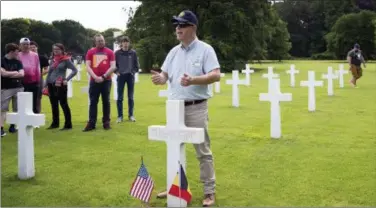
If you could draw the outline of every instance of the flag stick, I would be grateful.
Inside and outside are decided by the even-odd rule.
[[[181,184],[181,166],[182,168],[180,161],[178,160],[179,167],[178,170],[179,186],[179,199],[180,207],[182,207],[181,204],[181,199],[182,201],[181,196],[181,187],[182,189]]]

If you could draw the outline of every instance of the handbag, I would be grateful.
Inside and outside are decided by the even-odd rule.
[[[42,94],[46,96],[50,96],[49,95],[48,87],[44,87],[42,90]]]

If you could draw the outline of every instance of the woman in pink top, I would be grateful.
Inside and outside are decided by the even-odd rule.
[[[38,101],[40,90],[40,76],[41,76],[40,72],[40,68],[39,57],[37,53],[30,51],[30,40],[27,38],[21,38],[20,42],[20,46],[21,52],[19,52],[18,57],[21,62],[22,62],[24,71],[24,77],[23,81],[24,89],[25,92],[32,92],[33,96],[33,112],[36,113],[40,113],[38,110]]]

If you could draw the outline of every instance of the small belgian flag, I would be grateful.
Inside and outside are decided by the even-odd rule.
[[[186,175],[185,174],[184,170],[181,164],[180,165],[180,174],[178,172],[171,187],[169,191],[169,194],[180,198],[184,200],[188,203],[191,201],[192,195],[191,191],[190,190]]]

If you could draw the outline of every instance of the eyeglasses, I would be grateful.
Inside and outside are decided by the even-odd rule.
[[[184,23],[174,23],[173,25],[174,27],[185,28],[193,26],[192,24]]]

